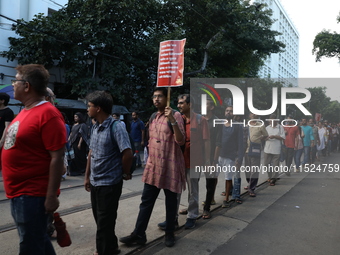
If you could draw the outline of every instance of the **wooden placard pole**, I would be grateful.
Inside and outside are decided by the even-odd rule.
[[[170,104],[170,87],[168,87],[167,96],[167,105],[169,108]]]

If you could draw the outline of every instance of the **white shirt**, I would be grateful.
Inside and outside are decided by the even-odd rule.
[[[264,148],[264,152],[270,154],[280,154],[281,152],[281,147],[282,141],[278,139],[274,138],[275,139],[270,139],[266,140],[265,146]],[[267,130],[269,136],[279,136],[285,139],[285,135],[284,128],[280,125],[278,124],[274,127],[273,128],[271,124],[266,127],[266,131]]]

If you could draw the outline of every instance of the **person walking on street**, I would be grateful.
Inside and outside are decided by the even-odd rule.
[[[1,138],[0,143],[0,172],[1,170],[1,154],[2,148],[4,144],[5,138],[5,132],[7,128],[13,119],[14,118],[14,114],[12,110],[8,107],[9,99],[10,101],[10,96],[6,93],[0,93],[0,134]]]
[[[286,172],[286,175],[290,175],[292,168],[292,164],[294,156],[295,142],[295,140],[299,132],[299,127],[294,125],[294,121],[291,121],[292,118],[288,115],[287,120],[288,120],[284,127],[285,135],[284,146],[285,144],[285,163],[287,168],[288,166],[288,172]]]
[[[97,225],[96,238],[96,250],[95,255],[108,255],[119,254],[118,244],[118,240],[115,234],[115,228],[119,199],[121,195],[122,191],[123,180],[131,180],[131,175],[130,171],[132,159],[132,153],[131,146],[128,134],[124,126],[118,121],[112,118],[111,113],[113,102],[112,96],[103,91],[95,91],[87,96],[88,104],[88,116],[95,119],[96,122],[92,129],[90,148],[87,161],[86,171],[84,184],[86,191],[91,192],[91,202],[93,215]]]
[[[2,157],[4,187],[11,204],[11,210],[20,238],[19,254],[50,255],[56,254],[47,233],[47,219],[49,214],[54,212],[59,206],[58,194],[64,163],[64,152],[66,132],[62,115],[53,105],[44,100],[49,79],[49,73],[42,65],[30,64],[16,67],[17,73],[12,83],[14,92],[14,98],[23,103],[24,108],[9,125],[6,134]]]
[[[317,149],[317,144],[321,143],[320,142],[318,132],[318,126],[314,124],[314,120],[311,118],[310,120],[309,118],[308,124],[312,127],[313,131],[313,135],[315,140],[312,146],[311,147],[311,155],[310,160],[311,158],[311,164],[315,164],[314,163],[316,159]]]
[[[270,186],[275,186],[279,173],[278,169],[280,162],[280,155],[283,142],[285,138],[285,133],[283,128],[278,122],[274,113],[268,118],[272,120],[266,128],[268,136],[265,140],[264,155],[264,164],[267,168],[268,178],[269,178]]]
[[[140,153],[144,145],[144,137],[145,127],[143,121],[140,120],[137,112],[132,112],[132,116],[131,129],[130,133],[132,138],[134,142],[134,146],[136,151],[132,153],[135,153],[137,158],[137,167],[141,167],[142,163],[140,155]]]
[[[182,115],[185,125],[185,142],[183,155],[184,155],[186,174],[186,182],[188,186],[188,209],[183,209],[181,214],[187,214],[187,219],[185,225],[185,229],[191,229],[195,227],[197,217],[199,216],[199,186],[200,172],[195,172],[195,166],[210,165],[209,155],[210,151],[209,136],[209,131],[207,121],[201,115],[194,112],[194,99],[188,94],[185,94],[178,96],[178,108]],[[157,225],[162,229],[166,227],[166,221]],[[179,192],[177,199],[178,207],[180,203],[181,195]]]
[[[74,116],[74,120],[75,122],[71,130],[69,138],[70,146],[73,148],[75,157],[71,160],[70,165],[70,176],[76,176],[81,175],[85,173],[86,165],[87,160],[86,160],[88,148],[89,141],[88,140],[88,129],[83,116],[80,112],[76,112]]]
[[[259,144],[268,137],[268,133],[264,125],[263,121],[259,120],[257,114],[251,113],[249,115],[250,121],[249,119],[248,141],[245,159],[245,166],[249,167],[251,170],[246,172],[246,179],[249,185],[245,188],[248,190],[250,197],[256,197],[255,190],[258,180],[260,170],[261,166],[260,161],[261,163],[261,152],[257,156],[249,155],[249,150],[252,143]]]
[[[232,188],[232,181],[236,171],[240,169],[242,162],[244,154],[243,141],[243,130],[241,125],[232,123],[233,117],[233,107],[228,105],[225,111],[225,117],[227,121],[219,130],[217,135],[217,139],[215,155],[215,160],[219,159],[218,160],[219,166],[226,167],[227,171],[225,173],[225,198],[221,207],[226,208],[230,207],[231,203],[229,200],[229,195]]]
[[[166,213],[165,246],[172,247],[175,243],[175,239],[174,235],[177,205],[177,194],[182,192],[185,187],[185,169],[184,158],[180,146],[185,143],[184,123],[180,113],[172,110],[167,104],[167,88],[157,87],[154,91],[152,97],[153,102],[157,110],[149,124],[149,132],[150,136],[149,143],[149,156],[143,174],[144,187],[141,200],[142,200],[134,231],[128,236],[120,238],[120,242],[130,245],[135,243],[140,244],[145,244],[147,240],[145,232],[152,213],[153,207],[161,189],[163,189],[165,194]]]
[[[304,159],[302,163],[302,165],[303,167],[308,164],[310,163],[310,153],[311,147],[315,146],[314,145],[314,139],[313,130],[311,126],[307,125],[307,119],[303,117],[301,125],[301,129],[303,130],[304,135],[303,139],[304,149],[303,154],[304,152]]]
[[[209,160],[210,164],[213,164],[216,145],[216,142],[217,132],[215,132],[214,123],[214,119],[218,119],[218,117],[214,115],[214,111],[215,107],[213,100],[207,99],[207,114],[203,117],[207,120],[209,129],[210,147],[210,155]],[[211,218],[211,214],[210,211],[211,205],[215,205],[216,203],[214,196],[215,194],[217,183],[218,178],[215,176],[208,173],[206,173],[206,197],[204,202],[202,203],[204,207],[203,210],[204,210],[202,218],[207,219]]]

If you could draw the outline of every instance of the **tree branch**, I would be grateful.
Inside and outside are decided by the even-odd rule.
[[[189,73],[185,73],[185,76],[189,76],[191,75],[200,73],[204,71],[206,67],[208,59],[208,51],[211,46],[219,39],[219,37],[221,38],[222,33],[226,32],[223,30],[221,31],[220,31],[212,37],[206,45],[204,49],[204,56],[201,68],[200,69]]]

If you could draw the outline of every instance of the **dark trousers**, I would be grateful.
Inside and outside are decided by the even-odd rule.
[[[145,183],[142,195],[139,213],[135,227],[134,233],[140,236],[144,236],[152,213],[155,202],[159,194],[160,189],[155,186],[151,185]],[[168,233],[173,233],[175,228],[175,222],[177,211],[177,194],[167,189],[164,189],[166,209],[166,222],[167,222],[165,231]]]
[[[108,255],[113,253],[118,247],[118,242],[117,238],[115,234],[115,229],[119,199],[121,195],[122,189],[123,181],[121,181],[117,184],[108,186],[100,186],[96,187],[91,185],[91,197],[92,211],[97,225],[96,240],[96,247],[98,254],[103,255]]]
[[[292,162],[293,162],[294,152],[294,148],[286,148],[286,165],[289,169],[289,171],[291,170]]]
[[[248,183],[248,189],[250,192],[254,192],[255,189],[258,182],[258,180],[260,169],[260,163],[261,157],[249,157],[248,154],[246,154],[245,159],[245,166],[247,167],[246,172],[246,179]]]
[[[316,145],[312,147],[311,148],[311,153],[310,151],[311,160],[311,164],[313,164],[315,162],[316,158],[317,150]]]
[[[206,197],[205,201],[204,210],[209,211],[210,211],[211,202],[214,197],[216,187],[217,179],[218,178],[206,178],[206,191],[207,189]]]

